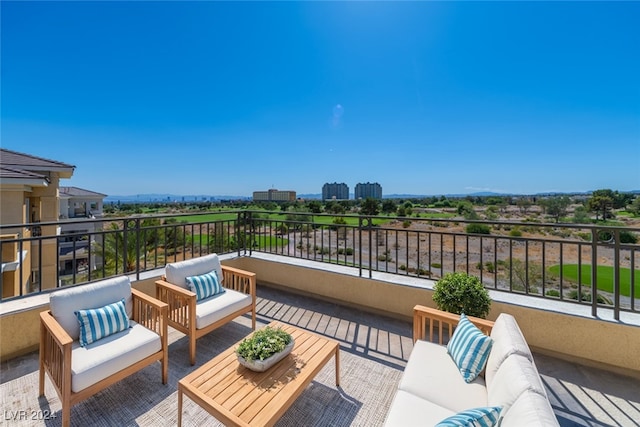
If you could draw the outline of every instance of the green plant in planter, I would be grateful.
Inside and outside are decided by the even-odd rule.
[[[273,355],[284,350],[287,345],[292,341],[292,336],[280,328],[273,328],[268,326],[255,332],[249,337],[245,338],[236,349],[236,353],[247,361],[260,360],[264,360]]]
[[[488,315],[491,303],[491,299],[487,290],[477,277],[468,275],[465,273],[448,273],[435,284],[433,299],[439,309],[445,311],[457,314],[464,313],[469,316],[484,318]]]

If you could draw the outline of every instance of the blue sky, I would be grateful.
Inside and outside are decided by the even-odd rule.
[[[380,182],[384,194],[401,193],[433,195],[485,191],[525,194],[555,191],[585,191],[606,188],[623,191],[640,190],[640,2],[5,2],[1,3],[1,147],[76,165],[74,177],[61,183],[112,195],[158,193],[250,196],[253,191],[271,188],[318,194],[325,182],[346,182],[352,192],[358,182]]]

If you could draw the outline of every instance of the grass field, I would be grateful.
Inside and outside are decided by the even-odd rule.
[[[186,222],[191,223],[193,222],[198,223],[203,222],[226,221],[234,220],[237,218],[237,214],[233,213],[210,213],[212,214],[198,215],[189,215],[181,217],[177,217],[179,222]]]
[[[257,245],[253,248],[262,248],[286,246],[290,240],[279,237],[273,236],[266,236],[258,235],[254,240]],[[190,244],[194,242],[197,244],[208,245],[209,240],[209,236],[205,234],[195,234],[187,237],[187,243]]]
[[[607,292],[613,292],[614,283],[613,279],[614,275],[613,267],[607,266],[599,266],[597,272],[597,277],[598,289]],[[620,268],[620,293],[624,296],[630,296],[631,282],[631,270],[628,268]],[[563,266],[563,278],[573,282],[578,283],[578,264],[568,264]],[[581,281],[583,285],[591,286],[591,264],[583,264],[581,267]],[[640,298],[640,270],[635,270],[634,285],[635,290],[634,295],[636,298]],[[560,265],[555,265],[548,268],[553,273],[560,275]]]
[[[275,236],[269,236],[259,235],[253,240],[258,244],[253,248],[267,248],[280,247],[285,246],[289,244],[289,240],[281,237]]]

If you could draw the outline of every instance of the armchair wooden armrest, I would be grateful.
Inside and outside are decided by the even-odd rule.
[[[434,342],[434,331],[436,331],[437,340],[439,344],[444,345],[452,335],[460,319],[460,315],[455,314],[424,306],[420,305],[414,306],[413,327],[413,338],[414,342],[419,339]],[[468,319],[478,327],[484,334],[489,335],[495,322],[484,319],[468,316]]]
[[[224,277],[223,284],[226,288],[228,288],[251,295],[255,301],[256,289],[256,275],[255,273],[224,265],[222,265],[223,277]]]
[[[132,319],[138,323],[143,325],[159,334],[161,337],[166,338],[167,330],[166,318],[168,310],[168,304],[150,296],[136,289],[132,289],[133,308]]]
[[[40,313],[40,350],[39,354],[40,362],[39,385],[39,395],[44,396],[45,374],[45,370],[48,372],[53,384],[60,396],[70,396],[71,392],[71,352],[73,340],[52,315],[50,311],[45,311]]]
[[[138,323],[155,332],[160,336],[163,355],[161,360],[162,366],[162,382],[166,385],[168,378],[168,304],[150,296],[136,289],[131,289],[132,294],[133,308],[132,319]]]
[[[164,279],[156,281],[156,298],[168,305],[167,318],[168,324],[187,335],[193,328],[195,331],[196,301],[196,294],[186,289],[168,282]]]

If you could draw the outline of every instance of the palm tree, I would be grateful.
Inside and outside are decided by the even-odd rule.
[[[98,245],[98,251],[102,254],[104,261],[104,268],[107,274],[111,275],[130,272],[137,269],[139,259],[145,256],[139,244],[139,234],[135,232],[125,230],[120,228],[117,223],[112,223],[104,236],[102,245]]]

